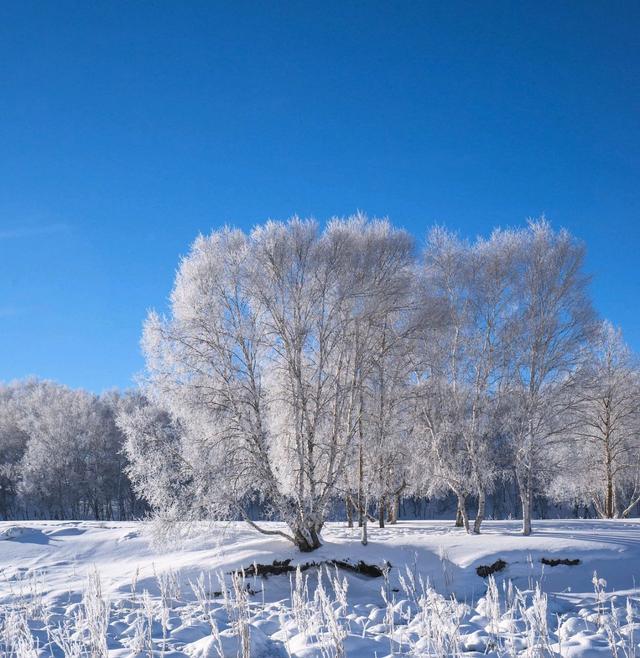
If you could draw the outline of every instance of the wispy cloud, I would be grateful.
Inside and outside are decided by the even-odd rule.
[[[26,238],[46,236],[70,232],[70,225],[63,223],[57,223],[53,224],[41,225],[22,226],[6,229],[0,229],[0,240],[5,240]]]
[[[24,308],[20,308],[11,306],[3,306],[5,307],[0,306],[0,318],[7,318],[16,316],[22,314],[25,310]]]

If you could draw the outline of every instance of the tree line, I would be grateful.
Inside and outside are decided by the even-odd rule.
[[[584,245],[565,230],[555,230],[544,218],[469,241],[439,226],[429,232],[422,249],[411,235],[386,221],[356,216],[319,225],[311,220],[270,221],[247,232],[228,227],[197,238],[179,265],[167,315],[150,312],[142,334],[147,371],[140,392],[95,396],[46,382],[29,381],[0,388],[0,514],[21,513],[120,519],[150,509],[169,527],[191,519],[241,518],[261,532],[283,536],[305,551],[319,547],[322,527],[339,503],[349,524],[367,528],[368,521],[395,522],[402,497],[455,498],[459,525],[478,534],[487,513],[487,500],[501,490],[517,489],[524,534],[531,534],[535,499],[585,505],[604,519],[631,515],[640,501],[640,370],[620,331],[596,315],[590,297]],[[259,521],[270,518],[284,521],[284,526],[265,526]]]
[[[516,483],[525,535],[531,533],[534,497],[587,502],[603,517],[628,516],[639,501],[640,390],[637,364],[617,329],[596,317],[584,268],[585,246],[565,230],[556,230],[544,219],[529,222],[524,228],[494,231],[489,237],[468,241],[439,226],[430,231],[421,251],[411,235],[388,222],[359,216],[330,221],[323,229],[312,220],[269,221],[248,233],[228,227],[198,238],[179,266],[167,316],[151,312],[145,324],[143,342],[147,365],[146,393],[150,405],[120,416],[133,484],[169,524],[172,519],[241,517],[262,532],[283,535],[303,551],[319,547],[321,530],[336,499],[344,500],[348,518],[365,526],[372,507],[377,509],[380,523],[393,516],[401,495],[456,496],[460,523],[470,532],[481,532],[488,495],[506,483]],[[261,526],[250,511],[257,504],[267,516],[285,521],[286,529]],[[471,520],[468,511],[472,500],[477,513]]]
[[[98,396],[81,390],[75,390],[50,381],[30,379],[0,386],[0,519],[30,518],[122,520],[140,516],[147,510],[147,505],[135,494],[126,472],[126,457],[123,452],[124,436],[116,424],[116,413],[132,404],[138,404],[140,398],[135,394],[121,394],[115,391]]]

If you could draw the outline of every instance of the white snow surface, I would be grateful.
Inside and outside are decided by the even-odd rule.
[[[140,522],[36,521],[0,522],[0,656],[134,656],[151,655],[204,657],[251,656],[373,656],[405,655],[640,656],[640,521],[537,520],[532,537],[520,536],[518,522],[486,522],[482,536],[470,536],[446,522],[408,521],[382,529],[369,527],[369,545],[361,546],[358,529],[330,522],[323,532],[323,547],[310,554],[300,553],[282,538],[260,535],[241,522],[202,525],[193,537],[173,546],[157,547],[152,541],[148,526]],[[233,591],[231,571],[288,558],[293,565],[334,559],[389,566],[387,577],[371,578],[333,567],[322,569],[321,586],[318,592],[318,567],[302,572],[296,589],[296,573],[239,579]],[[496,584],[477,575],[476,568],[502,559],[508,565],[494,576]],[[580,559],[578,566],[544,566],[541,558]],[[202,577],[200,602],[191,585]]]

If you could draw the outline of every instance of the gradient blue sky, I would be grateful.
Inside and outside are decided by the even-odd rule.
[[[633,347],[640,350],[638,257],[640,246],[640,4],[636,2],[325,2],[321,3],[109,2],[20,2],[0,3],[0,381],[33,374],[96,391],[128,384],[143,364],[139,348],[140,327],[148,307],[164,308],[178,261],[196,234],[229,223],[247,228],[266,219],[310,214],[321,220],[361,209],[372,215],[386,215],[421,238],[436,221],[470,236],[545,213],[555,225],[567,227],[587,242],[596,308],[622,328]]]

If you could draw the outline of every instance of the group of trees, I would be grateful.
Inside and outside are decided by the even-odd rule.
[[[123,519],[142,514],[147,507],[134,493],[125,469],[126,459],[122,449],[125,437],[115,424],[117,411],[139,403],[137,395],[122,396],[113,391],[98,397],[81,390],[74,390],[52,382],[33,379],[0,386],[0,518],[72,518]]]
[[[304,551],[319,547],[322,527],[338,500],[344,501],[348,520],[365,526],[371,510],[377,508],[380,523],[396,517],[400,496],[455,496],[461,525],[480,533],[489,494],[514,482],[520,498],[524,534],[530,534],[535,497],[589,504],[603,517],[629,515],[640,498],[640,382],[637,365],[617,330],[596,318],[589,296],[583,245],[565,231],[556,231],[544,219],[469,242],[439,227],[431,231],[421,254],[410,235],[386,222],[358,216],[329,222],[322,230],[314,221],[269,222],[247,233],[228,228],[198,238],[179,266],[168,316],[151,313],[145,325],[143,345],[147,360],[146,402],[125,407],[119,415],[133,486],[165,520],[241,517],[262,532],[283,535]],[[261,526],[253,512],[258,505],[265,515],[285,521],[287,530]]]
[[[313,221],[268,222],[248,233],[226,228],[198,238],[179,267],[167,318],[152,312],[145,325],[143,342],[148,372],[143,391],[94,395],[45,381],[31,380],[0,386],[0,518],[30,517],[120,519],[141,516],[149,507],[168,523],[203,518],[242,518],[262,532],[283,535],[304,551],[319,547],[323,523],[337,511],[364,528],[375,513],[380,524],[396,521],[402,497],[455,500],[458,524],[477,534],[498,492],[516,490],[525,534],[531,533],[534,500],[586,506],[603,519],[631,515],[640,501],[640,368],[617,328],[598,319],[592,307],[583,266],[584,246],[565,231],[556,231],[543,219],[517,230],[495,230],[489,237],[466,241],[442,228],[432,229],[421,252],[410,235],[387,222],[358,216],[329,222],[323,230]],[[260,517],[284,520],[286,528],[262,525]]]

